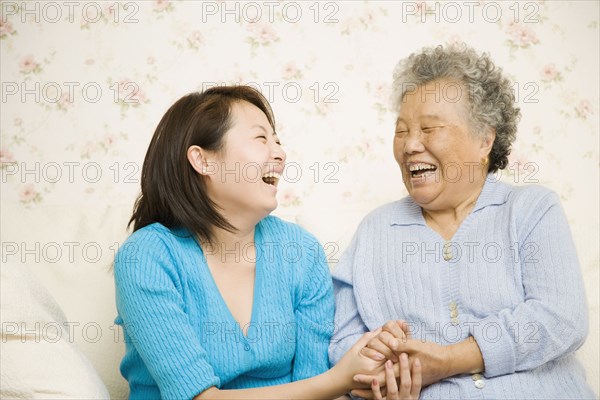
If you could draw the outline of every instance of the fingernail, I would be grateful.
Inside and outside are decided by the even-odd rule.
[[[372,386],[378,386],[378,382],[377,379],[373,379],[372,382]]]
[[[393,364],[391,360],[387,360],[385,364],[386,368],[392,368]]]
[[[408,355],[405,353],[403,353],[401,354],[402,360],[407,361],[408,359]]]
[[[375,354],[375,358],[378,360],[384,360],[385,358],[385,356],[379,353],[377,354]]]

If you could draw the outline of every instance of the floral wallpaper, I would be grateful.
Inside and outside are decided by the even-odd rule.
[[[398,60],[427,45],[465,41],[480,51],[486,51],[515,80],[514,90],[524,114],[509,166],[501,178],[519,183],[541,182],[560,192],[571,219],[592,216],[597,220],[598,137],[598,3],[589,1],[469,2],[208,2],[164,1],[80,2],[2,2],[0,34],[2,57],[2,115],[1,128],[2,201],[33,207],[45,203],[131,203],[138,191],[142,159],[156,123],[170,104],[185,93],[220,84],[249,83],[263,92],[273,105],[281,138],[288,153],[289,164],[280,193],[280,212],[291,215],[307,204],[370,202],[377,205],[405,194],[391,151],[394,112],[388,104],[392,70]]]
[[[514,80],[514,90],[523,116],[507,169],[501,172],[501,180],[518,184],[541,183],[560,193],[571,227],[592,226],[594,239],[589,239],[591,256],[586,275],[598,280],[599,158],[599,3],[595,1],[208,1],[175,0],[111,1],[0,1],[0,6],[1,97],[0,144],[1,202],[15,204],[24,211],[47,205],[132,205],[137,194],[143,158],[157,122],[172,103],[186,93],[221,84],[250,84],[265,94],[274,109],[278,133],[288,154],[288,163],[280,186],[278,215],[290,219],[306,213],[332,213],[342,209],[370,209],[406,195],[392,152],[395,112],[390,106],[392,71],[398,61],[425,46],[464,42],[486,53]]]

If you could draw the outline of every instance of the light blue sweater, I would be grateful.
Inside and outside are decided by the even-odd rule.
[[[428,399],[555,399],[595,398],[594,394],[586,382],[584,370],[573,354],[584,342],[588,327],[588,313],[578,259],[565,216],[556,193],[539,186],[516,187],[498,182],[490,174],[472,212],[448,243],[426,224],[420,207],[408,197],[375,210],[362,221],[348,249],[333,272],[336,298],[336,328],[329,351],[331,362],[335,364],[362,333],[379,327],[389,320],[403,319],[411,322],[412,337],[445,345],[459,342],[471,336],[476,339],[484,358],[485,372],[479,376],[462,375],[449,378],[423,389],[421,398]]]
[[[183,230],[170,230],[157,222],[133,233],[121,247],[115,258],[115,275],[118,316],[115,322],[124,326],[126,353],[121,364],[121,373],[129,382],[132,399],[189,399],[213,385],[224,389],[257,387],[281,384],[314,376],[328,370],[327,348],[333,329],[334,302],[331,278],[323,250],[316,239],[298,226],[270,216],[264,219],[256,226],[255,239],[257,253],[254,298],[251,321],[246,337],[228,309],[212,277],[201,249],[193,237]]]

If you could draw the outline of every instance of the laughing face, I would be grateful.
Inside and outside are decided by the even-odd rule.
[[[416,203],[426,210],[442,210],[458,206],[468,196],[483,185],[486,175],[486,166],[481,162],[488,155],[495,135],[491,133],[486,135],[472,133],[468,119],[468,96],[465,88],[450,80],[436,80],[419,87],[415,90],[406,93],[401,103],[394,140],[394,155],[401,169],[404,183],[410,195]]]
[[[231,112],[232,126],[225,136],[223,150],[207,157],[208,192],[211,199],[223,210],[225,215],[248,216],[260,219],[268,214],[276,208],[277,204],[276,196],[278,184],[285,164],[286,154],[283,150],[277,136],[264,113],[257,107],[247,102],[242,101],[234,104]]]

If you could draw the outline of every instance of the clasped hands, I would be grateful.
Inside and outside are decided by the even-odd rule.
[[[388,321],[372,335],[365,346],[361,348],[360,354],[372,360],[384,363],[381,367],[377,369],[373,375],[361,374],[354,375],[353,381],[362,385],[363,389],[352,390],[353,395],[369,399],[382,399],[384,395],[388,400],[397,399],[417,399],[420,393],[421,388],[438,381],[448,376],[445,366],[445,347],[435,343],[412,339],[409,325],[404,321]]]

